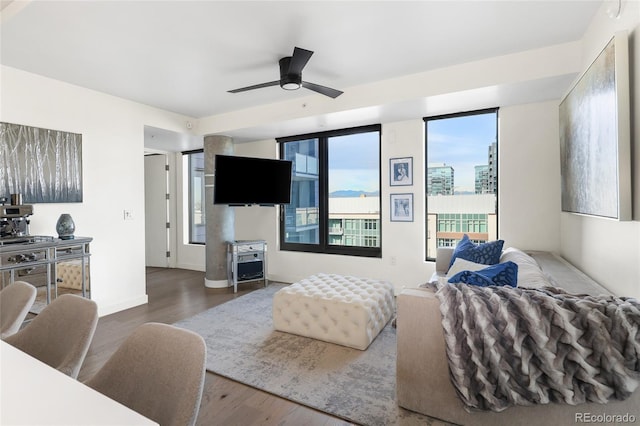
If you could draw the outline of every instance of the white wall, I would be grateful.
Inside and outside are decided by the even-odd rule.
[[[499,157],[498,161],[499,175],[499,191],[498,195],[499,215],[498,231],[500,238],[505,239],[505,246],[512,246],[530,250],[559,251],[560,243],[559,233],[560,229],[558,214],[560,210],[560,168],[558,102],[554,101],[500,108],[499,113]]]
[[[617,31],[626,29],[629,33],[630,61],[631,101],[632,108],[631,115],[632,143],[633,221],[621,222],[599,218],[582,216],[566,213],[561,213],[561,254],[575,265],[615,294],[623,296],[640,297],[640,67],[640,1],[624,1],[621,16],[617,19],[609,18],[606,12],[609,2],[604,2],[583,39],[583,68],[586,69]]]
[[[64,204],[36,204],[31,221],[31,234],[56,235],[55,224],[61,213],[70,213],[76,225],[76,235],[94,237],[91,247],[91,296],[98,304],[101,316],[147,302],[145,278],[144,175],[143,138],[144,124],[179,131],[189,118],[4,66],[0,70],[2,93],[0,100],[0,120],[9,122],[82,134],[83,162],[83,202]],[[122,213],[126,209],[132,211],[134,219],[126,222]]]

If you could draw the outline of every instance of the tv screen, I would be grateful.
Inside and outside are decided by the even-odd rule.
[[[290,204],[292,161],[258,158],[224,155],[215,155],[214,192],[213,200],[214,204],[241,205],[259,204],[263,205]]]

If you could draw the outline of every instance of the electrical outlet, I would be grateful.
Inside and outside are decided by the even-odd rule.
[[[397,260],[395,256],[391,256],[390,259],[390,264],[393,266],[395,266]]]
[[[133,212],[130,210],[126,210],[126,208],[123,212],[124,221],[125,220],[133,220]]]

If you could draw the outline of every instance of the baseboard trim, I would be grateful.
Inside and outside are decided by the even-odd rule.
[[[201,265],[197,264],[181,263],[177,263],[175,267],[180,269],[184,269],[198,271],[205,272],[205,268]]]
[[[99,317],[105,316],[131,308],[138,306],[143,305],[148,303],[148,295],[146,294],[142,296],[117,303],[106,305],[97,300],[95,301],[98,305],[98,313]]]
[[[205,277],[204,282],[205,287],[210,288],[225,288],[229,287],[229,285],[228,280],[210,280],[206,278]]]

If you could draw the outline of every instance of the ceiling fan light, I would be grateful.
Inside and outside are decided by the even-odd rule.
[[[302,85],[296,82],[288,82],[283,84],[282,83],[281,87],[286,90],[296,90],[300,88],[301,86]]]

